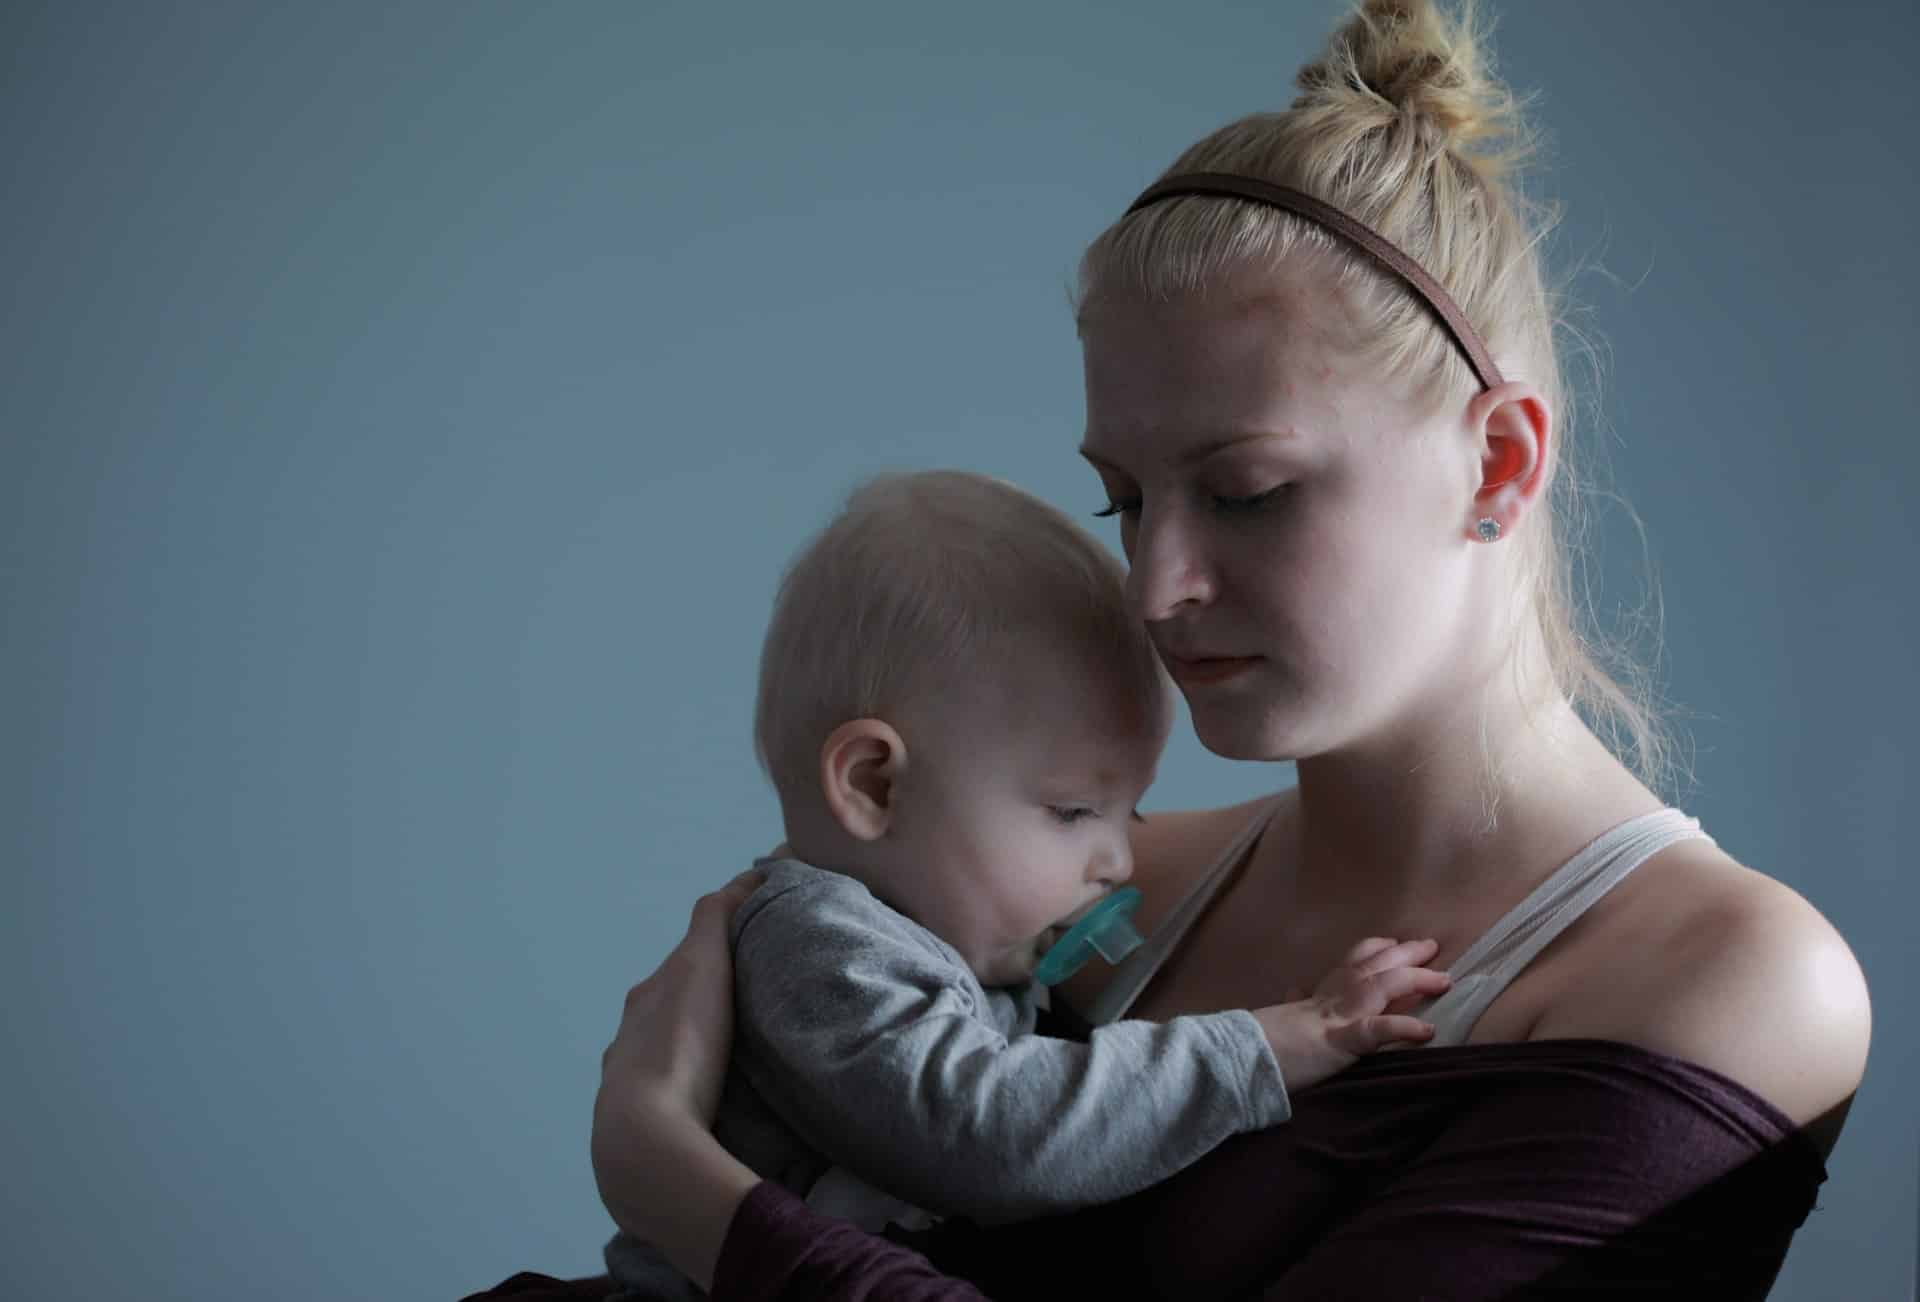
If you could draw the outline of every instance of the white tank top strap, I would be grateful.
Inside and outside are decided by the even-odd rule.
[[[1229,878],[1270,822],[1281,797],[1276,796],[1268,801],[1225,848],[1214,864],[1196,879],[1183,898],[1139,948],[1115,966],[1113,977],[1092,1001],[1084,1017],[1094,1027],[1122,1019]]]
[[[1436,1027],[1430,1046],[1464,1043],[1481,1014],[1521,971],[1548,945],[1618,883],[1656,853],[1682,840],[1711,840],[1695,819],[1671,807],[1626,821],[1606,831],[1572,857],[1481,936],[1447,969],[1454,982],[1445,994],[1413,1011]]]

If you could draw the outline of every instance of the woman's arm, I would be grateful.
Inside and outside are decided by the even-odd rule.
[[[735,1159],[687,1115],[668,1115],[638,1107],[617,1118],[597,1108],[594,1127],[594,1170],[602,1201],[620,1228],[655,1245],[678,1270],[709,1292],[726,1233],[743,1201],[761,1179]]]
[[[1417,1294],[1434,1302],[1485,1302],[1498,1298],[1670,1298],[1701,1302],[1758,1301],[1766,1296],[1826,1174],[1815,1144],[1763,1098],[1693,1063],[1610,1041],[1558,1041],[1434,1051],[1431,1077],[1414,1088],[1447,1093],[1448,1053],[1456,1067],[1480,1058],[1483,1070],[1455,1081],[1459,1098],[1433,1114],[1444,1122],[1429,1134],[1421,1124],[1418,1152],[1370,1187],[1351,1212],[1312,1235],[1303,1254],[1276,1263],[1260,1248],[1280,1235],[1243,1225],[1238,1236],[1266,1280],[1262,1302],[1340,1302]]]
[[[1236,1139],[1153,1192],[1070,1216],[919,1241],[946,1270],[963,1270],[995,1297],[1115,1296],[1261,1297],[1267,1302],[1343,1302],[1418,1295],[1441,1302],[1490,1302],[1517,1297],[1743,1299],[1763,1298],[1824,1177],[1818,1156],[1775,1108],[1733,1083],[1691,1064],[1605,1040],[1449,1048],[1373,1058],[1323,1084],[1291,1125]],[[768,1302],[797,1295],[832,1302],[977,1299],[974,1287],[944,1276],[913,1252],[812,1213],[786,1192],[763,1184],[746,1199],[726,1240],[715,1281],[715,1302]]]
[[[697,902],[686,936],[655,972],[628,992],[618,1032],[603,1056],[602,1082],[595,1101],[591,1148],[594,1172],[603,1203],[620,1228],[657,1246],[672,1263],[720,1302],[791,1297],[794,1291],[842,1302],[985,1302],[968,1283],[937,1274],[921,1255],[811,1210],[783,1189],[758,1177],[723,1149],[709,1131],[723,1083],[732,1030],[732,968],[727,940],[730,918],[758,885],[759,875],[751,872]]]
[[[732,1029],[732,974],[727,935],[730,918],[758,884],[759,874],[748,873],[697,902],[686,936],[653,974],[629,991],[617,1035],[603,1055],[602,1082],[595,1101],[591,1145],[592,1164],[603,1203],[619,1228],[655,1244],[677,1268],[704,1288],[710,1287],[727,1227],[758,1177],[724,1150],[709,1132],[723,1082]]]
[[[773,1182],[761,1182],[741,1204],[721,1254],[712,1292],[712,1302],[776,1302],[801,1296],[826,1302],[986,1302],[985,1296],[967,1281],[940,1273],[921,1254],[806,1207],[805,1203]]]

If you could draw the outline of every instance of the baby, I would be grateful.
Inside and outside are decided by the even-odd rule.
[[[1287,1121],[1289,1095],[1386,1042],[1424,1039],[1426,1024],[1386,1012],[1352,968],[1335,972],[1311,1001],[1098,1027],[1085,1042],[1034,1033],[1043,995],[1033,969],[1062,932],[1130,876],[1129,824],[1152,778],[1171,723],[1170,689],[1140,622],[1127,611],[1119,563],[1060,512],[997,480],[947,471],[881,477],[861,487],[787,571],[763,648],[756,718],[757,751],[780,797],[788,841],[733,922],[737,1039],[714,1133],[743,1162],[824,1209],[872,1229],[954,1215],[994,1224],[1114,1200],[1171,1176],[1234,1134]],[[699,1296],[643,1242],[617,1235],[605,1251],[609,1270],[637,1298]]]

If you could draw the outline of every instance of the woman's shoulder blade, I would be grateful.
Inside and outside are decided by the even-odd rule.
[[[1827,1115],[1853,1094],[1864,1070],[1870,1031],[1870,1004],[1864,977],[1846,941],[1819,912],[1792,889],[1706,845],[1680,856],[1635,908],[1614,919],[1608,943],[1595,946],[1589,981],[1575,981],[1534,1028],[1532,1039],[1589,1038],[1617,1040],[1707,1067],[1749,1088],[1802,1126]]]

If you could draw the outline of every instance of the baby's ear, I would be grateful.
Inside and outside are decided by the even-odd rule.
[[[820,752],[822,793],[827,807],[848,835],[862,841],[875,841],[885,834],[894,816],[896,785],[908,762],[905,743],[893,727],[877,718],[861,718],[839,725],[823,744]]]

